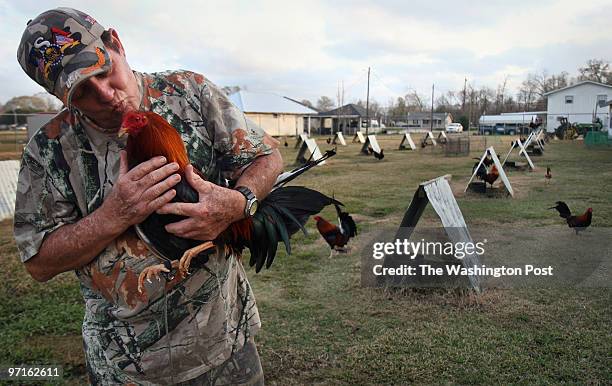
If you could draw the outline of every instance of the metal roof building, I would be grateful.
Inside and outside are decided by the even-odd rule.
[[[305,122],[309,123],[310,119],[306,117],[318,112],[286,97],[271,93],[257,92],[253,92],[242,90],[229,95],[229,99],[250,119],[266,131],[269,135],[276,136],[285,136],[287,135],[296,136],[305,131]]]

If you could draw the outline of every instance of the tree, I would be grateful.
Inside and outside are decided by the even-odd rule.
[[[311,101],[307,99],[302,99],[300,103],[302,103],[304,105],[314,109],[315,108]]]
[[[332,99],[326,96],[321,96],[318,100],[316,106],[317,109],[324,112],[332,109],[336,106],[335,105]]]
[[[465,115],[461,115],[456,121],[461,124],[466,131],[469,130],[469,120],[467,116]]]
[[[374,118],[379,116],[383,113],[381,105],[375,100],[370,100],[368,105],[367,106],[366,101],[360,100],[358,100],[356,104],[361,107],[365,109],[368,108],[369,110],[369,114],[370,118]]]
[[[401,97],[398,97],[395,103],[392,99],[389,103],[388,112],[390,119],[400,121],[405,120],[406,116],[408,112],[406,104],[405,99]]]
[[[537,93],[537,85],[535,81],[529,76],[527,79],[523,81],[519,90],[517,98],[520,105],[522,103],[524,111],[530,111],[537,102],[539,97]]]
[[[57,99],[48,97],[46,96],[49,94],[43,93],[47,95],[21,96],[15,97],[6,102],[1,111],[3,114],[0,118],[0,124],[10,124],[17,123],[21,124],[26,122],[26,116],[12,114],[28,114],[40,112],[53,112],[58,110]]]
[[[612,73],[609,62],[602,59],[591,59],[587,61],[586,66],[578,68],[580,74],[578,78],[580,81],[589,80],[606,84],[612,84]]]
[[[405,96],[407,107],[409,111],[418,112],[425,111],[426,109],[425,102],[426,98],[420,95],[416,92],[418,91],[414,90]]]
[[[222,89],[222,90],[226,95],[230,95],[237,92],[241,90],[241,87],[239,86],[224,86]]]

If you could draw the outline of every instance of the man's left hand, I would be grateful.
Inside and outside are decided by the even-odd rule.
[[[192,166],[188,165],[185,171],[187,181],[199,194],[199,203],[168,203],[156,211],[160,214],[173,214],[188,217],[187,219],[167,225],[165,229],[170,233],[180,237],[198,240],[213,240],[233,222],[240,220],[243,216],[246,200],[240,192],[219,186],[204,180],[195,173]]]

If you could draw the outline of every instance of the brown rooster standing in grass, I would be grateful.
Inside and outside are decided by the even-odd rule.
[[[192,259],[198,257],[201,263],[208,261],[208,255],[217,248],[223,248],[240,256],[245,247],[249,248],[251,253],[250,266],[255,265],[258,273],[264,264],[268,269],[276,254],[278,242],[282,241],[285,245],[287,253],[291,253],[289,237],[301,228],[305,233],[304,225],[310,216],[317,213],[327,205],[341,203],[318,192],[307,188],[292,186],[276,188],[260,204],[254,216],[231,224],[229,228],[221,232],[215,240],[204,241],[182,238],[166,231],[165,226],[186,219],[182,216],[154,213],[135,227],[139,237],[156,255],[162,259],[163,263],[145,268],[139,276],[139,291],[142,292],[144,281],[162,274],[167,275],[174,269],[180,270],[183,274],[187,273]],[[175,129],[159,115],[153,112],[129,112],[124,117],[119,135],[128,135],[126,151],[130,168],[154,157],[164,156],[169,163],[174,162],[178,163],[181,180],[174,188],[176,193],[172,202],[198,203],[200,194],[192,187],[205,177],[190,165],[187,153],[181,137]],[[301,168],[292,175],[285,177],[285,182],[306,171]]]
[[[341,211],[339,204],[334,204],[337,211],[339,227],[331,223],[319,216],[314,216],[313,218],[316,222],[317,229],[331,248],[330,255],[330,259],[334,250],[341,252],[345,252],[346,251],[345,247],[350,239],[357,235],[357,227],[352,217],[348,213]]]
[[[552,178],[552,173],[550,167],[547,167],[547,170],[545,176],[546,182],[549,182]]]

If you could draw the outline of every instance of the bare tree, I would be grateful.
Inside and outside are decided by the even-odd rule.
[[[391,99],[388,111],[388,115],[394,120],[405,120],[406,116],[407,116],[408,110],[405,99],[402,97],[398,97],[395,103]]]
[[[321,96],[318,100],[316,106],[318,110],[323,111],[327,111],[332,110],[335,106],[334,101],[330,98],[326,96]]]
[[[426,98],[418,94],[417,90],[413,90],[405,96],[406,103],[408,110],[416,112],[425,111],[426,107]]]
[[[518,102],[523,104],[523,110],[528,111],[532,109],[535,105],[539,97],[537,91],[537,85],[532,77],[528,76],[528,78],[522,82],[518,95]]]
[[[241,90],[241,87],[239,86],[224,86],[222,89],[222,90],[226,95],[230,95],[237,92]]]
[[[612,84],[612,73],[609,62],[602,59],[591,59],[587,61],[586,66],[578,68],[580,74],[578,78],[580,80],[589,80],[601,83],[608,84]]]
[[[495,100],[495,110],[498,115],[502,111],[504,107],[504,103],[505,93],[508,77],[509,76],[506,76],[502,84],[498,85]]]
[[[358,100],[356,104],[360,106],[365,109],[369,107],[369,116],[372,118],[378,117],[382,115],[383,114],[383,110],[382,106],[375,100],[371,99],[370,98],[369,105],[370,106],[366,106],[366,101],[360,100]]]
[[[302,102],[302,104],[314,109],[314,106],[311,101],[307,99],[304,99],[300,101],[301,104]]]

